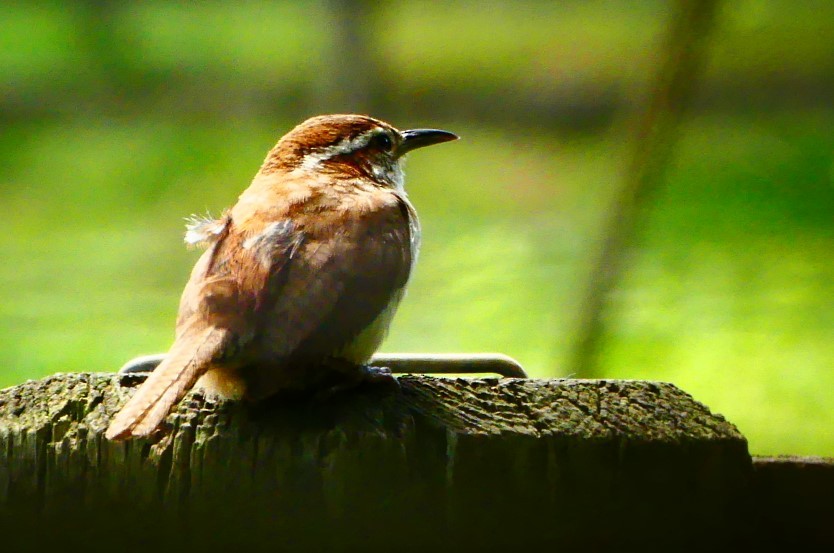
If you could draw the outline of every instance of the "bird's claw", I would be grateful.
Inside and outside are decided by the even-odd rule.
[[[340,393],[358,388],[365,384],[382,387],[392,390],[400,390],[399,381],[388,367],[378,367],[364,364],[362,365],[353,365],[349,367],[338,367],[338,372],[341,378],[339,382],[318,390],[313,397],[313,401],[317,403],[325,401]]]
[[[361,365],[362,373],[362,377],[359,383],[379,384],[392,387],[399,390],[400,386],[398,379],[393,374],[390,368],[386,367],[378,367],[370,365]]]

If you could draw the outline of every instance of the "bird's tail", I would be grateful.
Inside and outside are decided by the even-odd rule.
[[[165,358],[112,420],[105,434],[108,440],[146,436],[153,432],[169,413],[171,409],[194,385],[198,379],[222,353],[229,335],[227,330],[214,327],[209,327],[195,333],[186,332],[178,338]]]

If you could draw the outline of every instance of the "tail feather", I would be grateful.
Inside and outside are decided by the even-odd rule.
[[[117,439],[150,435],[156,429],[168,414],[173,406],[192,388],[200,376],[205,373],[224,348],[228,334],[226,330],[210,327],[197,334],[186,333],[179,337],[164,360],[151,374],[134,395],[116,415],[105,433],[107,439]]]

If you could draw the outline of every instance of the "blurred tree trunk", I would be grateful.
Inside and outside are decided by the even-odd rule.
[[[119,97],[125,92],[125,83],[130,64],[124,59],[122,47],[114,32],[119,12],[122,6],[117,2],[109,2],[102,0],[81,0],[74,5],[79,49],[87,57],[88,71],[83,82],[89,87],[91,100],[97,104],[101,99]]]
[[[325,105],[330,106],[327,111],[347,113],[372,113],[376,111],[377,103],[377,92],[381,89],[379,67],[374,52],[374,34],[375,12],[378,8],[378,4],[367,0],[327,0],[326,4],[332,23],[330,27],[330,44],[328,69],[322,76],[323,98]]]
[[[636,229],[645,206],[649,205],[659,187],[663,184],[664,174],[673,153],[680,123],[691,100],[706,57],[709,36],[715,21],[720,0],[677,0],[665,46],[661,54],[664,58],[659,66],[645,111],[637,123],[632,155],[620,189],[616,194],[602,237],[602,243],[588,279],[584,297],[581,303],[575,338],[569,361],[568,372],[578,377],[590,378],[599,377],[598,356],[605,333],[605,311],[609,294],[621,279],[628,252],[632,246]]]

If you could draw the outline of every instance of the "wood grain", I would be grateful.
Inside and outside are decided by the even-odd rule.
[[[212,403],[193,391],[168,418],[164,433],[152,438],[113,443],[102,438],[110,419],[142,379],[141,375],[61,374],[0,391],[0,515],[14,528],[35,522],[46,531],[26,534],[24,542],[79,540],[88,548],[144,549],[150,542],[158,550],[195,546],[208,550],[276,544],[276,548],[330,550],[460,550],[563,545],[646,549],[648,535],[652,544],[728,542],[740,535],[733,521],[752,471],[746,441],[734,426],[671,384],[639,381],[585,380],[475,379],[399,377],[400,390],[366,387],[321,401],[287,396],[256,405],[234,402]],[[12,531],[3,535],[24,538]]]

